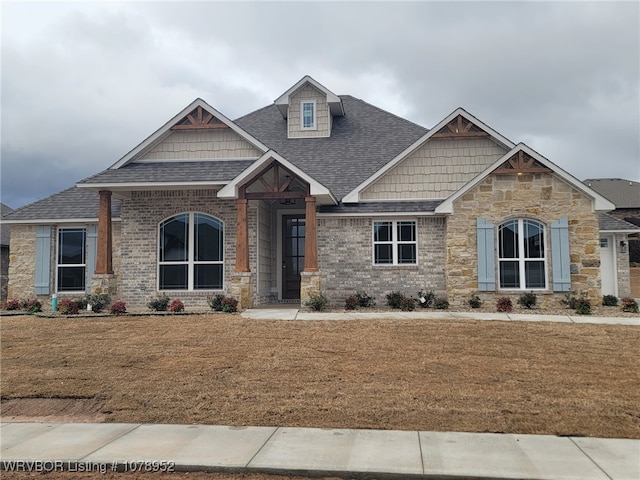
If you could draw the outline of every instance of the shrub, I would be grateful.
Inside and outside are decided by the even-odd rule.
[[[481,307],[483,302],[479,296],[475,294],[474,293],[468,301],[469,306],[472,308],[479,308]]]
[[[518,300],[518,304],[523,307],[529,309],[536,305],[537,301],[537,297],[535,296],[537,295],[532,292],[528,292],[530,293],[525,293],[521,294]]]
[[[437,297],[439,298],[435,298],[433,305],[435,309],[445,310],[449,308],[449,302],[445,299],[441,297]]]
[[[398,291],[394,291],[389,294],[386,295],[387,303],[387,305],[393,309],[400,309],[401,307],[401,303],[404,297],[404,295]]]
[[[497,311],[500,312],[511,312],[513,307],[511,299],[508,297],[500,297],[497,301]]]
[[[430,307],[433,303],[435,296],[434,292],[431,290],[425,292],[421,291],[418,294],[418,300],[421,306],[424,308]]]
[[[36,299],[29,299],[22,302],[22,309],[28,312],[29,313],[34,313],[41,312],[42,310],[42,305],[40,301]]]
[[[15,310],[20,310],[22,306],[22,302],[20,300],[16,299],[12,299],[4,303],[3,308],[5,310],[10,310],[8,311]]]
[[[87,304],[91,305],[92,312],[99,313],[101,312],[110,305],[111,299],[108,294],[92,294],[86,296],[84,300],[85,300],[84,308],[86,309]]]
[[[582,296],[582,297],[576,300],[575,308],[575,312],[581,315],[587,315],[591,314],[591,304],[589,300],[586,296]]]
[[[355,295],[351,295],[345,298],[345,310],[355,310],[360,305],[358,299],[359,298]]]
[[[126,312],[126,303],[122,301],[117,301],[110,306],[110,313],[114,315],[118,315],[125,314]]]
[[[170,305],[169,310],[170,312],[175,313],[184,312],[184,304],[181,300],[177,299],[173,301],[172,301]]]
[[[315,311],[322,311],[328,306],[329,302],[328,298],[320,292],[320,293],[309,296],[309,298],[305,303],[305,305]]]
[[[409,297],[403,296],[400,302],[400,309],[403,311],[412,311],[415,309],[416,299]]]
[[[167,311],[168,309],[170,298],[165,295],[159,296],[150,300],[147,304],[148,308],[153,311]]]
[[[566,294],[565,293],[564,299],[560,300],[560,303],[566,306],[567,308],[576,310],[577,304],[577,303],[579,299],[577,292],[572,291]],[[586,292],[582,292],[581,296],[586,297]]]
[[[61,299],[58,303],[57,308],[58,312],[63,315],[73,315],[79,313],[79,307],[77,301],[70,299]]]
[[[376,302],[374,298],[370,296],[365,292],[359,293],[361,292],[357,292],[355,296],[356,296],[358,303],[359,306],[365,308],[375,306]]]
[[[211,309],[215,311],[222,311],[223,307],[222,302],[226,295],[222,294],[217,294],[213,296],[208,298],[208,303]]]
[[[626,297],[622,299],[622,303],[621,307],[623,312],[639,313],[639,308],[638,304],[635,299],[628,297]]]
[[[236,298],[232,297],[224,297],[221,302],[222,310],[223,312],[228,313],[233,313],[237,311],[238,301]]]
[[[605,295],[603,296],[602,305],[605,306],[617,306],[618,304],[618,298],[614,295]]]

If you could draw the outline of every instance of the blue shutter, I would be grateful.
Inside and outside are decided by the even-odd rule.
[[[553,277],[552,281],[553,285],[553,291],[560,292],[567,292],[571,290],[570,259],[569,243],[568,222],[567,216],[562,218],[551,224],[551,240],[553,272]]]
[[[86,256],[85,260],[86,264],[85,270],[86,274],[85,281],[86,291],[87,295],[91,293],[91,281],[95,271],[96,257],[97,233],[97,229],[96,225],[91,225],[86,228]]]
[[[51,254],[51,226],[37,226],[36,233],[35,260],[35,295],[48,295],[50,291],[50,276]]]
[[[496,291],[495,268],[494,230],[494,225],[487,221],[481,218],[477,218],[477,246],[478,280],[478,291]]]

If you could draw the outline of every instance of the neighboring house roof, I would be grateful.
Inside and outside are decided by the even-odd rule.
[[[633,208],[640,209],[640,182],[617,178],[598,178],[596,179],[587,179],[582,182],[591,188],[614,203],[617,209],[624,208]]]
[[[287,120],[283,118],[275,104],[268,106],[237,119],[236,123],[245,130],[262,141],[294,165],[328,188],[338,200],[376,172],[407,147],[426,133],[427,129],[383,110],[351,96],[341,95],[345,116],[334,117],[330,137],[316,138],[287,138]]]
[[[97,221],[99,209],[99,193],[89,190],[73,187],[17,209],[2,218],[9,223],[36,223],[40,221],[49,221],[54,220],[61,223],[73,223],[91,221]],[[112,219],[120,218],[121,199],[112,198]]]
[[[3,246],[8,246],[10,242],[10,228],[2,224],[5,222],[0,222],[0,244]],[[3,217],[13,211],[13,209],[4,204],[0,203],[0,217]]]
[[[633,233],[640,232],[640,228],[637,226],[624,220],[616,218],[611,215],[605,213],[599,215],[599,227],[600,231],[604,231],[612,233]]]

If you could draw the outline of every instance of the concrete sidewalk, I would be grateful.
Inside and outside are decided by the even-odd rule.
[[[311,312],[289,307],[283,308],[261,308],[245,310],[241,314],[244,318],[260,320],[354,320],[397,319],[452,319],[457,320],[464,319],[510,321],[540,321],[566,323],[586,323],[632,325],[640,326],[640,317],[606,317],[571,315],[545,315],[537,314],[469,312],[427,311],[420,311],[404,312],[397,310],[386,312]]]
[[[584,438],[505,434],[489,434],[273,427],[244,427],[188,425],[9,423],[0,424],[0,467],[6,471],[40,471],[67,470],[79,472],[132,471],[211,471],[250,472],[348,477],[365,475],[392,478],[534,479],[633,480],[640,478],[640,440]]]

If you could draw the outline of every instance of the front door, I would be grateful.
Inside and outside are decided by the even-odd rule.
[[[298,215],[286,215],[282,217],[282,224],[283,228],[282,239],[283,250],[282,255],[282,299],[300,299],[300,291],[301,277],[300,273],[304,268],[305,240],[305,217]]]
[[[613,236],[605,236],[600,239],[600,252],[601,262],[600,266],[602,295],[617,295],[617,285],[615,272],[614,253]]]

